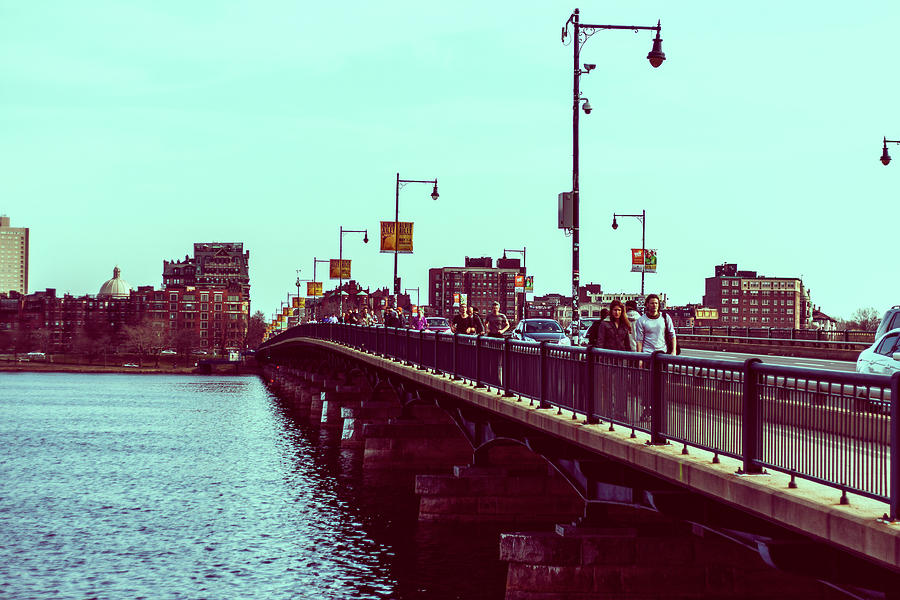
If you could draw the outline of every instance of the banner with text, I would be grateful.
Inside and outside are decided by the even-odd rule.
[[[343,262],[339,259],[330,259],[330,279],[350,279],[351,275],[351,259],[343,259]]]
[[[654,249],[632,249],[632,265],[631,272],[657,273],[657,251]]]
[[[381,221],[381,241],[380,252],[385,253],[404,253],[413,253],[413,222],[407,222]],[[399,225],[399,241],[395,229],[395,225]]]
[[[525,289],[525,276],[521,274],[515,274],[515,293],[524,293]]]
[[[307,282],[307,296],[323,296],[323,282]]]

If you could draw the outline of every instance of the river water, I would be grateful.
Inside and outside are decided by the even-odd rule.
[[[0,598],[152,599],[173,598],[310,598],[397,599],[504,598],[505,565],[498,560],[498,531],[417,524],[415,497],[403,488],[363,483],[357,458],[319,436],[318,429],[303,425],[254,377],[15,373],[0,373]]]

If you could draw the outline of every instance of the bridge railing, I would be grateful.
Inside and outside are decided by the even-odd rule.
[[[651,444],[678,443],[742,460],[744,474],[759,473],[768,468],[890,503],[890,518],[897,518],[900,499],[900,372],[891,377],[764,364],[754,357],[743,362],[671,356],[663,353],[643,354],[475,336],[331,324],[304,324],[290,329],[259,347],[264,360],[276,346],[301,338],[324,339],[468,381],[479,387],[486,385],[544,408],[567,409],[593,423],[603,422],[648,432]]]
[[[709,326],[696,326],[692,327],[676,327],[677,335],[690,335],[720,337],[763,338],[785,340],[798,340],[832,342],[857,342],[869,347],[874,341],[874,331],[856,330],[836,330],[800,329],[765,327]]]

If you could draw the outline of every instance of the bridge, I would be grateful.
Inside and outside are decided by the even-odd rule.
[[[504,533],[499,553],[509,562],[508,597],[535,597],[561,589],[586,596],[613,591],[620,597],[764,597],[765,586],[800,597],[830,597],[808,581],[857,598],[900,598],[900,418],[895,400],[900,394],[900,374],[888,377],[770,365],[753,358],[742,362],[620,352],[482,337],[334,324],[310,324],[294,327],[262,344],[257,355],[274,390],[302,405],[312,421],[343,428],[343,446],[364,448],[365,465],[393,473],[412,471],[420,501],[420,520],[556,524],[551,531]],[[737,546],[755,551],[759,564],[733,552]],[[648,576],[665,589],[646,589]]]

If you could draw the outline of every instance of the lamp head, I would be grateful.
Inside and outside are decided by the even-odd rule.
[[[596,68],[596,64],[588,63],[584,63],[584,67],[586,72],[589,72]]]
[[[435,181],[434,187],[431,196],[434,201],[436,201],[439,197],[439,195],[437,187],[437,182]]]
[[[589,100],[585,99],[585,101],[583,105],[583,109],[585,113],[585,114],[589,114],[592,112],[592,108],[589,102]]]
[[[364,243],[368,243],[369,240],[367,234],[367,230],[365,230],[364,233]]]
[[[648,53],[647,58],[653,68],[657,68],[662,64],[666,57],[661,48],[661,44],[662,40],[660,36],[660,32],[658,29],[653,43],[651,51]],[[661,24],[658,20],[658,26]]]
[[[612,229],[615,230],[618,228],[618,224],[616,220],[615,215],[612,222]]]
[[[883,154],[880,159],[883,165],[887,166],[891,162],[891,158],[888,152],[886,144],[886,138],[884,138]]]

